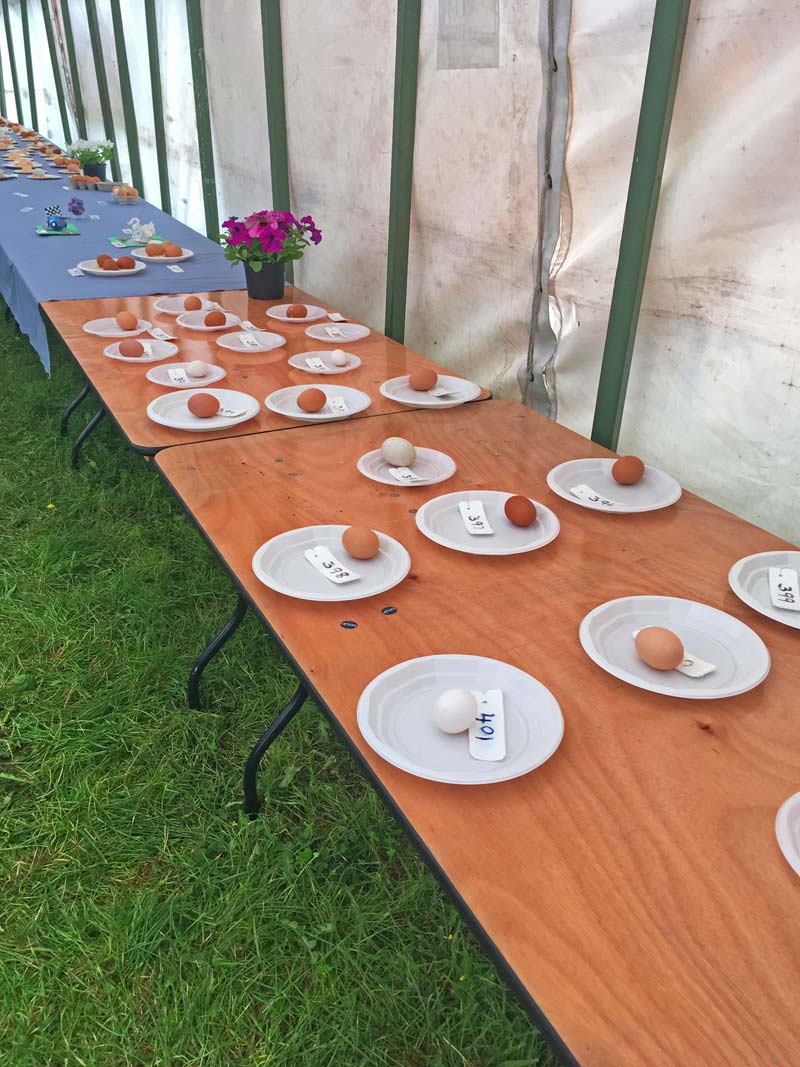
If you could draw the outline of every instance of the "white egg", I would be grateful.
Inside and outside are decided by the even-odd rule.
[[[477,715],[478,708],[476,699],[468,689],[456,688],[448,690],[441,694],[434,705],[433,714],[434,721],[438,728],[445,732],[454,734],[462,732],[468,728]]]
[[[186,371],[189,376],[197,378],[204,377],[208,374],[208,365],[204,362],[200,360],[195,360],[190,362],[186,366]]]
[[[334,349],[331,353],[330,357],[333,364],[338,367],[342,367],[347,365],[349,361],[348,353],[340,349]]]
[[[381,446],[382,457],[389,466],[406,467],[412,467],[416,459],[416,451],[413,445],[406,439],[399,437],[391,437],[384,440]]]

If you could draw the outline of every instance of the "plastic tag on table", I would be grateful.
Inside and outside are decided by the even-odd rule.
[[[506,753],[503,692],[499,688],[484,692],[471,691],[478,703],[478,712],[468,731],[470,754],[473,758],[483,761],[499,761],[505,759]]]
[[[786,567],[774,566],[769,568],[769,587],[771,603],[777,608],[800,611],[800,582],[798,578],[798,572],[792,568]]]
[[[585,484],[570,487],[570,493],[577,498],[598,504],[603,507],[612,508],[619,506],[619,502],[604,497],[589,486]]]
[[[87,217],[92,220],[100,220],[101,216],[97,214],[91,214]]]
[[[183,273],[183,268],[176,264],[167,264],[167,269],[175,273]]]
[[[248,320],[242,320],[240,324],[243,329],[249,331],[256,331],[260,329],[260,328]]]
[[[171,335],[159,327],[152,327],[147,331],[154,339],[161,340],[174,340],[176,335]]]
[[[328,312],[328,318],[335,322],[342,322],[346,321],[344,316],[337,312]]]
[[[74,277],[83,276],[83,271],[78,267],[73,267],[68,269],[68,274]]]
[[[304,552],[304,556],[315,568],[329,580],[335,584],[343,584],[358,580],[360,576],[345,566],[324,546],[315,546],[314,548],[308,549]]]
[[[458,506],[466,529],[470,535],[479,536],[493,534],[493,530],[487,519],[482,501],[478,500],[460,501]]]

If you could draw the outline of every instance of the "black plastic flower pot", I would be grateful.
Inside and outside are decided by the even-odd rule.
[[[248,264],[244,264],[248,295],[251,299],[262,300],[273,300],[283,298],[285,281],[284,282],[285,262],[277,263],[263,263],[260,271],[254,271]]]
[[[82,168],[85,176],[90,177],[97,177],[102,181],[106,181],[106,163],[97,163],[95,164],[87,164]]]

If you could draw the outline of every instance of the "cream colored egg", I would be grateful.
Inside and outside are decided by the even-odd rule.
[[[384,440],[381,446],[381,453],[384,460],[389,466],[406,467],[411,467],[416,459],[416,451],[414,447],[408,440],[398,437],[391,437]]]
[[[208,366],[204,361],[198,360],[190,361],[186,366],[186,371],[189,376],[197,378],[205,377],[208,372]]]
[[[466,689],[456,688],[448,690],[441,694],[434,705],[433,714],[434,721],[437,727],[445,732],[454,734],[462,732],[468,728],[474,720],[478,712],[477,701],[471,692]]]
[[[333,364],[338,367],[342,367],[347,365],[349,361],[348,353],[340,349],[334,349],[331,353],[330,357]]]

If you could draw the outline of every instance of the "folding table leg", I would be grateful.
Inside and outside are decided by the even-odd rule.
[[[73,445],[72,451],[71,462],[73,469],[79,469],[80,465],[80,453],[84,442],[106,414],[105,408],[102,405],[78,435]]]
[[[195,662],[190,672],[187,688],[187,701],[190,708],[198,711],[202,706],[199,691],[199,687],[204,669],[213,657],[219,652],[241,623],[247,611],[247,601],[243,596],[239,595],[234,612],[219,632],[204,650]]]
[[[81,391],[70,403],[65,410],[61,418],[60,425],[60,432],[62,436],[67,434],[69,420],[72,414],[82,402],[87,397],[91,391],[90,385],[86,383]]]
[[[308,696],[308,691],[303,683],[299,683],[295,693],[253,747],[246,761],[244,771],[244,811],[252,819],[256,818],[263,805],[257,791],[257,780],[260,763],[264,755],[273,742],[294,717],[303,705]]]

